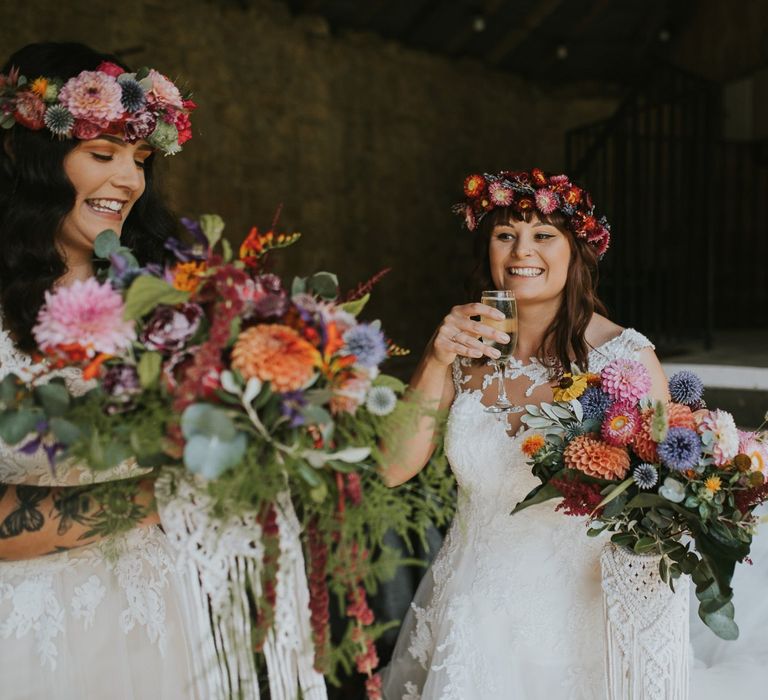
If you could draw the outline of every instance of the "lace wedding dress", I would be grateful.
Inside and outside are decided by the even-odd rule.
[[[0,561],[0,662],[1,696],[10,700],[50,698],[80,700],[103,697],[118,700],[182,700],[197,698],[192,686],[196,671],[192,666],[189,621],[183,594],[188,583],[177,569],[174,553],[161,529],[143,528],[101,543],[25,561]],[[59,468],[54,478],[43,453],[26,456],[0,442],[0,483],[42,486],[69,486],[90,482],[90,473],[77,467]],[[30,357],[17,351],[0,324],[0,379],[12,371],[27,378],[32,367]],[[99,477],[100,481],[135,475],[137,469],[125,465]],[[75,374],[65,376],[73,391],[86,388]]]
[[[604,675],[605,636],[600,566],[604,538],[588,538],[584,520],[555,512],[555,501],[544,502],[511,517],[510,511],[537,483],[519,447],[527,431],[510,436],[507,423],[484,410],[483,397],[493,378],[477,365],[454,363],[456,395],[448,420],[444,446],[459,486],[457,512],[440,552],[422,581],[401,630],[391,663],[384,672],[384,700],[600,700],[606,696]],[[716,672],[722,649],[702,623],[693,619],[690,626],[710,649],[708,674],[742,690],[741,698],[758,698],[762,683],[755,685],[758,666],[747,674],[735,646],[727,647],[736,660],[725,680]],[[652,343],[634,330],[627,330],[589,354],[589,371],[597,372],[615,358],[637,359],[638,352]],[[528,365],[512,364],[507,371],[507,380],[525,382],[530,403],[546,397],[547,371],[535,360]],[[697,662],[690,698],[724,697],[710,691],[702,660]],[[765,579],[751,579],[752,590],[762,590],[761,610],[768,614]],[[757,654],[765,666],[768,628],[762,626],[762,644]],[[737,591],[737,608],[750,617],[751,611],[740,602]],[[754,624],[753,636],[760,637],[760,628]],[[740,639],[740,650],[751,644]]]

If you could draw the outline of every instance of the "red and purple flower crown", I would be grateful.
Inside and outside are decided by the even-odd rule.
[[[604,255],[610,245],[610,226],[604,216],[598,218],[589,193],[572,183],[566,175],[547,176],[542,170],[535,168],[530,171],[503,171],[495,175],[487,174],[472,174],[465,179],[463,189],[466,200],[453,206],[453,212],[463,216],[468,230],[475,231],[485,214],[497,208],[510,207],[521,215],[527,212],[548,215],[558,211],[565,216],[569,227],[577,239],[585,242],[595,249],[600,258]]]
[[[16,124],[35,131],[46,128],[58,138],[92,139],[104,134],[116,135],[132,144],[143,138],[154,148],[166,155],[176,154],[192,135],[189,113],[197,106],[166,77],[154,69],[144,68],[132,74],[112,62],[102,62],[95,71],[84,71],[66,81],[57,78],[39,77],[31,82],[15,68],[7,75],[0,74],[0,126],[9,130]]]

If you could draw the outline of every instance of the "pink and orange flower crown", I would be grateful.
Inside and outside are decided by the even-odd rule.
[[[154,148],[166,155],[176,154],[192,135],[190,113],[197,107],[188,96],[184,96],[172,81],[154,69],[143,68],[133,74],[110,62],[103,62],[93,71],[84,71],[66,81],[56,78],[38,77],[31,82],[14,67],[8,75],[0,74],[0,126],[9,130],[16,124],[35,131],[47,128],[55,137],[88,140],[104,134],[115,135],[132,144],[143,138]]]
[[[483,217],[495,208],[510,207],[521,215],[527,212],[548,215],[558,211],[565,216],[570,229],[578,239],[593,247],[601,259],[610,245],[610,226],[604,216],[597,217],[590,193],[571,183],[567,175],[546,175],[542,170],[535,168],[530,171],[502,171],[497,174],[472,174],[465,178],[463,188],[465,200],[455,205],[452,211],[463,216],[468,230],[475,231]]]

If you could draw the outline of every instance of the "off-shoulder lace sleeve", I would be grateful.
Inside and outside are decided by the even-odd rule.
[[[625,329],[619,335],[591,351],[589,355],[589,371],[598,373],[611,361],[621,358],[636,360],[639,352],[646,348],[654,349],[653,343],[646,337],[634,329]]]

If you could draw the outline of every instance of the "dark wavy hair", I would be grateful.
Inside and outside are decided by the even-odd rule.
[[[55,139],[47,130],[33,131],[17,125],[6,133],[0,155],[0,304],[6,329],[10,331],[18,347],[28,353],[36,347],[31,331],[45,294],[68,269],[55,241],[62,220],[73,208],[76,197],[75,189],[64,172],[64,158],[76,145],[76,141]],[[162,260],[165,240],[177,231],[178,223],[157,194],[153,169],[154,154],[145,161],[145,191],[134,205],[124,224],[121,236],[122,242],[133,250],[141,263]],[[6,74],[15,66],[23,75],[32,80],[39,76],[57,77],[66,80],[85,70],[94,70],[103,61],[111,61],[129,70],[116,56],[100,53],[80,43],[51,43],[30,44],[12,55],[1,71]]]
[[[590,346],[585,339],[585,332],[594,312],[606,314],[606,308],[597,296],[598,276],[598,255],[592,247],[577,241],[568,227],[564,215],[556,211],[549,215],[536,215],[542,221],[555,227],[565,235],[569,243],[571,252],[568,272],[561,304],[553,320],[546,331],[537,357],[550,371],[553,378],[569,369],[573,360],[582,372],[587,370]],[[489,250],[490,237],[495,226],[521,220],[531,221],[533,213],[520,214],[511,208],[496,208],[483,218],[476,232],[473,251],[474,265],[466,280],[465,287],[471,301],[478,300],[482,291],[496,286],[491,277]]]

